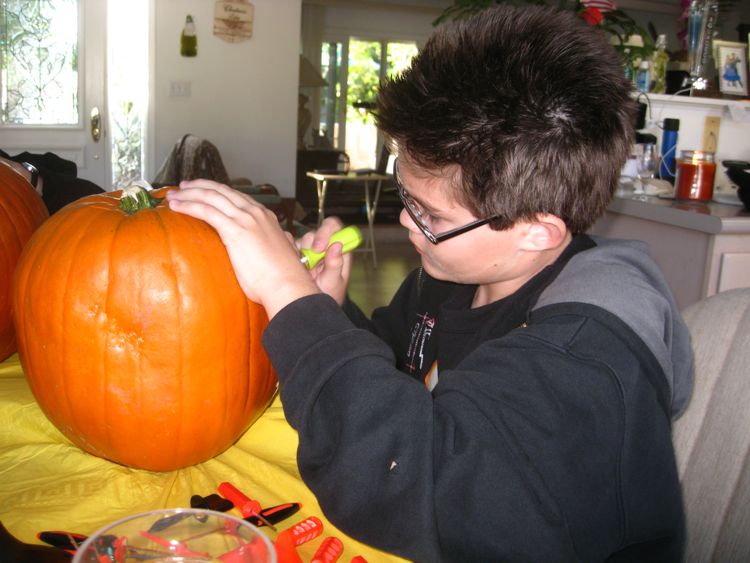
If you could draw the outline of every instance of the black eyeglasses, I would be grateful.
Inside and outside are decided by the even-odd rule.
[[[485,219],[480,219],[463,226],[443,232],[439,234],[434,234],[427,224],[424,218],[427,215],[420,205],[406,190],[401,181],[398,169],[398,158],[394,162],[394,178],[397,188],[399,196],[408,214],[414,223],[431,243],[436,244],[467,232],[484,225],[498,218],[500,216],[495,216]]]

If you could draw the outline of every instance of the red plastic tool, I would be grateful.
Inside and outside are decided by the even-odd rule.
[[[277,537],[274,543],[274,548],[276,552],[278,563],[303,563],[296,551],[292,536],[289,534],[282,532]]]
[[[323,530],[323,523],[316,517],[312,516],[279,533],[279,536],[286,535],[290,536],[295,547],[303,544],[316,538],[322,534]]]
[[[224,482],[219,485],[218,489],[221,494],[230,501],[241,511],[243,518],[256,517],[260,519],[265,524],[275,531],[277,530],[271,523],[262,516],[261,511],[261,506],[259,502],[248,497],[238,489],[228,482]]]
[[[323,541],[313,556],[311,563],[333,563],[337,561],[343,552],[343,543],[337,537],[331,536],[323,540]]]
[[[303,563],[296,551],[296,547],[314,539],[321,535],[323,531],[323,524],[318,518],[313,516],[306,519],[284,530],[277,535],[274,545],[279,563]]]

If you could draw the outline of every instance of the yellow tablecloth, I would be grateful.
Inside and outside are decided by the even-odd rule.
[[[160,473],[128,468],[88,454],[72,444],[51,424],[39,408],[26,382],[18,357],[14,355],[0,365],[0,522],[19,540],[30,543],[40,543],[35,534],[45,530],[62,530],[88,535],[106,524],[129,515],[158,508],[188,507],[192,494],[206,495],[217,492],[217,486],[224,481],[230,482],[265,507],[288,502],[302,502],[302,510],[277,526],[280,531],[310,516],[318,516],[324,523],[324,535],[297,549],[303,561],[309,561],[324,537],[334,535],[343,541],[345,549],[339,562],[347,562],[359,554],[370,562],[402,560],[365,546],[339,532],[324,517],[313,495],[300,478],[296,464],[297,433],[286,423],[278,396],[259,420],[229,449],[215,458],[195,466],[175,471]],[[274,541],[276,534],[267,529],[268,536]]]

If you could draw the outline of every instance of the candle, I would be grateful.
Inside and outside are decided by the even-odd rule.
[[[716,169],[713,152],[703,151],[682,150],[677,163],[674,198],[679,200],[710,201],[713,196],[713,188]]]

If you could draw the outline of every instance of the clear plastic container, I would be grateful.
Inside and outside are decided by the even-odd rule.
[[[220,512],[198,509],[165,509],[136,514],[114,522],[91,535],[76,552],[72,563],[99,563],[103,561],[116,561],[120,563],[133,563],[142,561],[179,562],[183,563],[199,561],[225,561],[235,563],[277,563],[276,553],[269,538],[255,526],[244,520]]]

